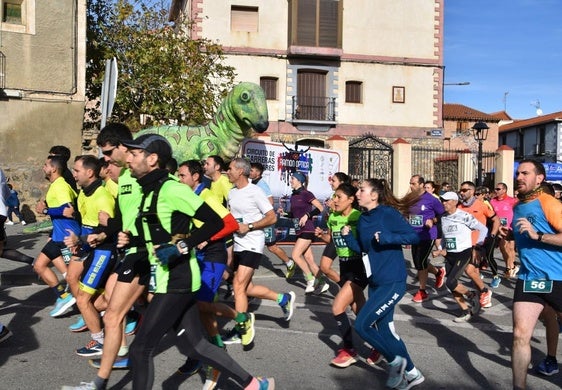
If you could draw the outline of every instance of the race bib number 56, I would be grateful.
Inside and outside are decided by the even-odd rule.
[[[553,284],[551,280],[525,280],[524,283],[523,292],[530,293],[551,293],[552,291]]]

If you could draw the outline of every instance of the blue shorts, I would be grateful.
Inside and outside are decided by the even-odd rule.
[[[84,262],[84,272],[82,273],[81,280],[79,284],[79,288],[92,296],[97,292],[101,292],[105,286],[105,284],[114,267],[116,259],[115,252],[109,249],[93,249]]]
[[[201,288],[197,291],[196,298],[198,301],[207,302],[214,302],[216,294],[222,281],[223,274],[227,267],[226,264],[221,263],[204,261],[205,262],[198,262],[201,270]]]

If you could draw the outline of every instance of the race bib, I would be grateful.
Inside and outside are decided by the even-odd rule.
[[[553,282],[550,280],[524,280],[523,292],[528,293],[551,293],[553,286]]]
[[[416,227],[422,227],[423,225],[423,216],[421,215],[410,215],[409,218],[409,222],[411,226]]]
[[[445,238],[445,246],[446,250],[451,251],[453,251],[457,249],[456,238],[454,237],[450,238]]]
[[[333,241],[336,248],[346,248],[347,246],[346,242],[342,235],[341,236],[341,232],[333,232],[332,235]]]
[[[270,226],[263,229],[265,236],[265,243],[272,243],[274,240],[274,231],[273,227]]]

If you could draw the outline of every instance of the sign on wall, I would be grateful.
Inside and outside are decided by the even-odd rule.
[[[260,162],[264,167],[263,178],[268,184],[275,198],[280,198],[284,196],[290,196],[292,190],[290,186],[290,177],[292,173],[298,171],[308,176],[308,184],[307,189],[313,193],[321,202],[333,195],[328,179],[340,169],[340,154],[334,151],[320,148],[311,148],[300,146],[296,151],[294,145],[287,144],[287,147],[280,143],[259,141],[251,139],[244,142],[242,146],[242,154],[253,162]]]

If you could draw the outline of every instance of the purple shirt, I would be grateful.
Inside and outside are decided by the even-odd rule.
[[[420,197],[417,203],[410,208],[408,220],[410,225],[412,226],[422,241],[427,240],[433,240],[437,238],[437,228],[435,222],[429,230],[425,224],[428,219],[432,219],[444,213],[443,206],[439,200],[439,199],[427,192],[424,192]]]
[[[312,201],[316,199],[313,193],[301,187],[298,191],[291,196],[290,200],[292,217],[300,220],[303,216],[312,210]],[[299,234],[306,232],[314,232],[315,228],[312,218],[309,218],[305,224],[296,232]]]

